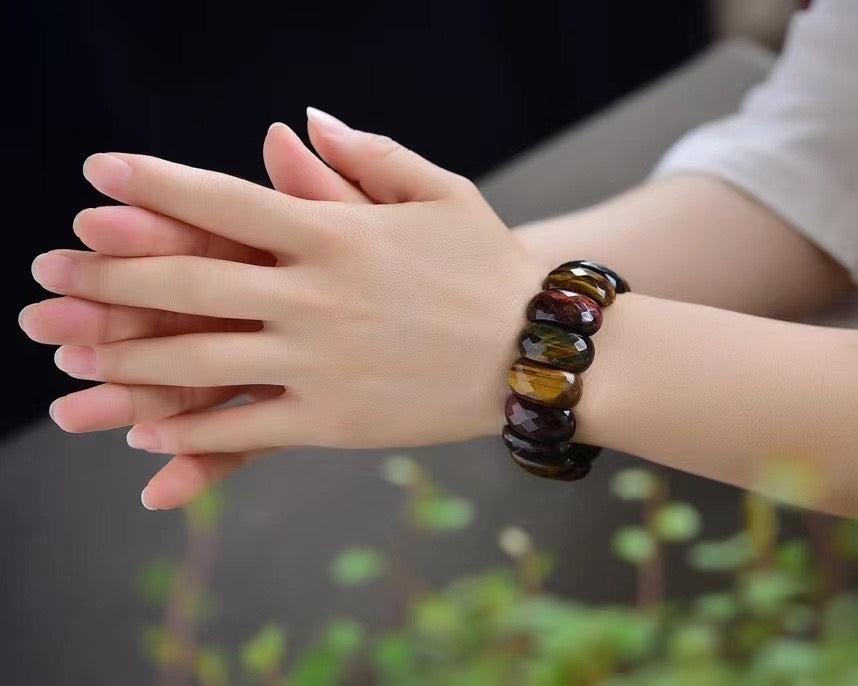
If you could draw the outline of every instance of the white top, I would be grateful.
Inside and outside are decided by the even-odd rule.
[[[749,93],[737,114],[695,129],[678,141],[655,168],[656,176],[680,172],[696,172],[714,175],[738,187],[772,209],[814,243],[846,267],[858,285],[858,0],[816,0],[809,10],[797,13],[792,20],[784,51],[768,79]]]

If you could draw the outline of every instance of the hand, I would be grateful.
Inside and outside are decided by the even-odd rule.
[[[347,446],[396,445],[453,440],[495,431],[500,422],[504,367],[514,354],[514,339],[525,300],[538,286],[540,272],[470,184],[387,141],[387,152],[379,158],[376,182],[389,189],[389,199],[409,202],[391,207],[302,202],[235,179],[136,156],[116,156],[134,168],[126,182],[116,175],[125,169],[123,162],[101,155],[90,161],[87,172],[97,187],[111,196],[206,229],[274,255],[282,266],[238,263],[195,256],[124,259],[70,252],[75,278],[61,286],[61,254],[39,259],[34,272],[51,290],[123,306],[147,307],[242,321],[264,321],[263,329],[175,336],[97,345],[93,349],[61,348],[59,364],[83,377],[123,383],[204,386],[283,384],[289,389],[284,396],[239,407],[185,415],[135,428],[131,441],[154,437],[160,451],[178,453],[229,452],[284,445],[307,444]],[[359,157],[377,138],[342,128],[340,149]],[[349,290],[343,293],[343,274],[349,274]]]
[[[259,324],[90,302],[66,296],[27,306],[18,318],[23,329],[33,339],[42,343],[90,345],[156,336],[259,328]],[[193,410],[205,410],[242,395],[260,400],[281,389],[260,387],[225,387],[216,389],[169,386],[136,386],[105,383],[58,399],[51,406],[50,415],[62,429],[72,432],[98,431],[161,419]],[[74,230],[85,245],[102,254],[128,257],[179,254],[208,256],[259,264],[273,264],[273,256],[152,213],[128,206],[113,206],[80,213],[74,223]],[[372,202],[362,191],[331,168],[335,166],[353,179],[373,175],[376,154],[357,157],[338,151],[338,137],[325,134],[330,116],[308,107],[308,131],[313,145],[330,167],[309,151],[291,129],[279,123],[271,126],[263,147],[264,161],[275,190],[307,199]],[[183,455],[173,458],[154,476],[149,489],[155,495],[169,491],[169,501],[178,505],[188,501],[213,480],[221,478],[264,450],[251,453]]]

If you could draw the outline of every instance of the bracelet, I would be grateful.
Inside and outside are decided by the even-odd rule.
[[[630,291],[629,284],[611,269],[590,261],[574,261],[562,264],[550,272],[543,283],[543,290],[532,299],[527,308],[527,317],[530,323],[523,331],[519,340],[520,358],[509,368],[508,383],[512,392],[505,405],[506,424],[501,435],[514,461],[528,472],[542,477],[570,481],[581,479],[587,475],[602,448],[573,442],[576,422],[572,409],[580,399],[583,387],[581,375],[593,362],[595,350],[591,337],[601,328],[602,308],[610,306],[618,294]]]

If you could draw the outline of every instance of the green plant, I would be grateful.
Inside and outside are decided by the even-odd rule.
[[[330,564],[331,579],[344,587],[383,582],[400,598],[395,627],[369,637],[353,619],[331,621],[315,644],[300,655],[288,655],[285,629],[268,623],[234,652],[198,642],[195,632],[215,608],[205,589],[216,547],[221,498],[211,493],[188,509],[189,549],[180,563],[156,559],[138,579],[141,597],[163,608],[162,622],[144,630],[144,646],[157,667],[160,684],[307,686],[366,684],[424,686],[687,686],[853,686],[858,683],[858,594],[849,583],[858,566],[858,523],[809,517],[810,537],[781,540],[779,508],[766,499],[748,493],[743,502],[744,529],[723,540],[698,540],[704,524],[691,504],[670,500],[667,480],[655,471],[632,468],[615,474],[610,487],[615,496],[638,505],[641,521],[618,530],[610,542],[617,557],[635,568],[638,581],[635,605],[598,607],[547,593],[543,583],[554,567],[552,556],[538,548],[529,533],[513,525],[498,532],[498,544],[510,563],[453,582],[440,589],[432,588],[409,566],[408,551],[424,537],[464,529],[474,516],[472,504],[442,490],[414,460],[397,455],[384,462],[383,477],[404,491],[402,534],[389,552],[356,546],[340,553]],[[670,601],[665,596],[664,560],[667,548],[684,546],[691,573],[719,575],[722,588],[685,601]],[[785,490],[799,481],[781,477]]]

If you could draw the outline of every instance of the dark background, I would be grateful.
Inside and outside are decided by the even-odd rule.
[[[83,386],[54,369],[51,350],[30,342],[12,323],[25,304],[47,297],[31,280],[28,267],[36,254],[56,247],[79,247],[70,224],[77,210],[102,202],[79,174],[83,158],[96,151],[119,150],[152,154],[265,182],[260,146],[269,123],[280,119],[302,132],[306,104],[318,105],[358,127],[388,134],[440,164],[473,177],[670,69],[705,46],[709,38],[705,0],[506,3],[472,0],[419,3],[256,2],[215,3],[19,2],[12,3],[3,49],[13,68],[8,76],[6,238],[11,251],[1,306],[8,336],[5,350],[12,401],[0,416],[0,434],[45,414],[50,400]]]

